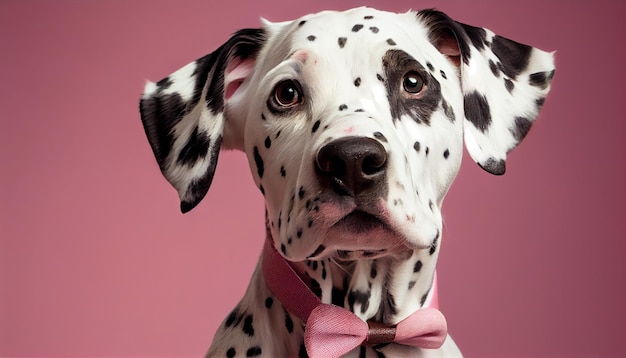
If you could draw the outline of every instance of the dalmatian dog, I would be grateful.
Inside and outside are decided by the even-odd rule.
[[[554,73],[553,54],[502,37],[485,28],[464,25],[433,9],[397,14],[363,7],[342,12],[326,11],[279,23],[264,21],[261,28],[239,30],[217,50],[185,66],[160,81],[147,83],[139,106],[147,138],[163,175],[178,192],[183,214],[197,206],[210,188],[220,149],[236,149],[245,152],[254,181],[265,199],[267,240],[322,302],[342,307],[362,319],[394,325],[423,306],[435,282],[435,267],[442,239],[442,201],[460,168],[463,146],[478,165],[491,174],[504,175],[506,156],[527,134],[546,98]],[[245,295],[218,328],[206,357],[305,357],[310,355],[304,343],[305,323],[286,307],[267,286],[260,259]],[[449,335],[438,349],[426,349],[395,343],[362,345],[347,352],[344,357],[456,356],[461,354]]]

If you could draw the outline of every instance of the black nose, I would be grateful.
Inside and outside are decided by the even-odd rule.
[[[384,147],[375,139],[364,137],[347,137],[335,140],[323,146],[317,154],[316,163],[319,175],[326,181],[335,192],[341,195],[355,196],[370,189],[378,187],[384,178],[387,160],[387,154]]]

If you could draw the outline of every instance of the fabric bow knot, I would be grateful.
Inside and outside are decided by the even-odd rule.
[[[289,312],[305,322],[304,343],[310,358],[337,358],[362,345],[371,346],[384,343],[395,343],[429,349],[439,348],[443,343],[447,335],[447,325],[443,314],[437,309],[436,280],[434,281],[430,296],[424,306],[394,326],[388,326],[381,323],[371,321],[365,322],[353,313],[339,306],[321,303],[320,299],[314,295],[293,269],[275,249],[269,237],[264,248],[262,267],[265,280],[270,290]]]

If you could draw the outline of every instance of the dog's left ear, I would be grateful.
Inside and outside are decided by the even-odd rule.
[[[429,39],[435,47],[460,69],[462,90],[464,97],[464,134],[466,147],[471,157],[485,170],[496,175],[504,174],[506,155],[525,137],[544,102],[554,74],[554,61],[553,54],[502,37],[485,28],[474,27],[456,22],[443,13],[433,10],[423,10],[416,15],[429,28]]]

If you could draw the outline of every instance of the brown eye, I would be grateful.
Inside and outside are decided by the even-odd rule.
[[[277,108],[275,109],[288,109],[294,107],[299,104],[302,100],[302,96],[299,84],[295,81],[291,80],[286,80],[277,84],[274,90],[273,97],[273,103]]]
[[[403,79],[403,88],[405,92],[412,94],[416,94],[423,90],[424,85],[424,81],[421,75],[415,71],[411,71],[406,73]]]

